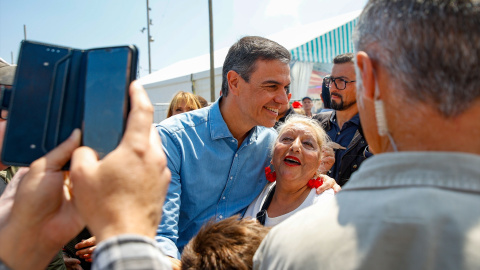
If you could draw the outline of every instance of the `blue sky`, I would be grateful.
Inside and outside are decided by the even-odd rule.
[[[147,30],[143,34],[140,30],[147,25],[145,0],[0,0],[0,57],[11,63],[13,51],[15,64],[20,43],[24,36],[23,25],[27,27],[27,39],[82,49],[129,44],[136,44],[140,50],[140,77],[148,74]],[[278,32],[286,28],[313,22],[363,8],[367,0],[213,0],[214,42],[215,49],[228,47],[241,37],[247,35],[260,35],[264,36]],[[209,52],[208,0],[150,0],[151,34],[155,41],[151,43],[152,67],[153,72],[176,62],[204,54]]]

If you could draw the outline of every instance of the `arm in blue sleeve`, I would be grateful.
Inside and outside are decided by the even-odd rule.
[[[159,125],[157,129],[161,137],[164,151],[167,157],[168,167],[171,172],[171,180],[163,208],[162,220],[157,230],[157,234],[155,238],[163,252],[168,256],[175,258],[180,259],[180,254],[176,245],[178,237],[178,225],[181,201],[181,181],[180,177],[181,159],[182,154],[179,141],[170,132],[163,127]]]

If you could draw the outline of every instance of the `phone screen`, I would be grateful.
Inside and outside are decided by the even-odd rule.
[[[87,55],[87,65],[85,81],[85,100],[83,130],[83,145],[93,148],[98,154],[100,159],[102,158],[117,147],[123,135],[129,105],[128,90],[131,74],[131,49],[127,47],[120,47],[116,48],[98,49],[89,51]]]

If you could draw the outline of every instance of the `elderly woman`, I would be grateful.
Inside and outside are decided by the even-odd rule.
[[[245,217],[257,218],[264,226],[274,226],[281,222],[300,210],[316,203],[320,203],[334,196],[334,189],[329,189],[318,196],[315,189],[322,184],[322,178],[328,176],[320,176],[321,172],[329,171],[331,164],[331,155],[328,156],[329,161],[322,163],[322,152],[327,153],[324,149],[327,143],[328,137],[317,121],[301,115],[292,115],[278,129],[279,135],[272,149],[272,164],[274,171],[267,167],[266,172],[267,180],[270,181],[259,196],[252,202],[245,213]]]
[[[194,110],[202,108],[202,107],[199,101],[195,95],[191,93],[180,91],[179,91],[173,98],[170,103],[167,114],[167,118],[168,118],[175,115]]]

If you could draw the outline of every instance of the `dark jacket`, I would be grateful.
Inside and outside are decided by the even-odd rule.
[[[364,137],[363,132],[361,125],[360,125],[358,130],[356,131],[352,140],[349,144],[345,152],[340,161],[336,160],[335,162],[340,162],[340,166],[338,175],[336,180],[339,185],[342,186],[349,180],[353,172],[355,172],[364,160],[372,155],[368,150],[368,145]],[[331,124],[329,120],[333,112],[332,110],[328,112],[324,112],[316,115],[313,118],[319,121],[321,125],[327,133],[331,128]],[[333,177],[329,171],[328,176]]]
[[[279,119],[278,122],[275,123],[274,128],[275,129],[276,129],[282,124],[285,122],[287,117],[292,114],[296,114],[292,106],[291,105],[287,111],[284,116]]]

